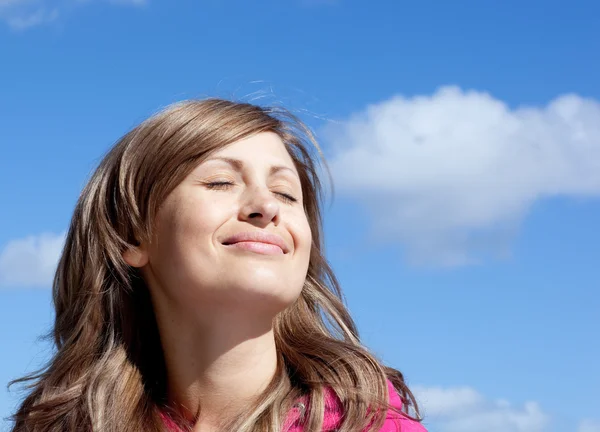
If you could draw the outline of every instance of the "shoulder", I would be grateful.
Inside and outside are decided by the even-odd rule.
[[[381,429],[379,429],[379,432],[427,432],[424,426],[419,422],[411,419],[405,416],[397,415],[393,417],[387,417]]]
[[[388,382],[389,405],[395,409],[388,410],[384,423],[378,432],[428,432],[421,423],[410,418],[401,412],[402,402],[400,397],[394,388],[391,382]],[[334,390],[330,387],[326,387],[324,397],[325,405],[322,431],[334,431],[339,428],[343,420],[344,415],[343,410],[343,405]],[[300,432],[304,431],[304,420],[298,409],[294,408],[288,414],[283,430],[287,432]],[[307,406],[311,403],[308,397],[303,397],[298,400],[296,406]]]
[[[379,432],[427,432],[424,426],[419,422],[408,417],[403,413],[399,413],[391,409],[387,413],[385,422]],[[402,406],[402,402],[400,397],[390,381],[388,381],[389,402],[392,407],[401,410]]]

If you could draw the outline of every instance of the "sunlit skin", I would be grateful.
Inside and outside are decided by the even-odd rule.
[[[311,231],[303,207],[301,183],[292,160],[280,138],[275,133],[261,133],[227,146],[200,163],[169,195],[159,209],[156,232],[151,243],[125,252],[123,257],[130,265],[140,268],[151,292],[167,366],[169,395],[174,402],[184,407],[187,415],[193,419],[200,412],[194,431],[214,431],[217,423],[239,412],[268,385],[276,369],[276,352],[272,328],[273,317],[297,299],[305,282],[311,247]]]

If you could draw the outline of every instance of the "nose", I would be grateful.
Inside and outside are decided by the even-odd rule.
[[[278,201],[267,189],[257,186],[248,189],[244,195],[243,203],[240,209],[240,219],[262,228],[271,223],[278,225],[280,218],[280,206]]]

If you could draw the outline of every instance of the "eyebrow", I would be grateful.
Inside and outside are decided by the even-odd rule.
[[[217,156],[217,157],[210,158],[206,160],[207,162],[212,160],[221,161],[226,163],[232,166],[235,170],[239,171],[243,171],[244,164],[241,160],[233,158],[225,157],[221,157]],[[269,171],[269,175],[273,175],[281,171],[289,171],[294,174],[295,177],[297,174],[292,168],[282,165],[273,165]]]

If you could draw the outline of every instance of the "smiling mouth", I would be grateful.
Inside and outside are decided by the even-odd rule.
[[[289,253],[289,249],[283,238],[277,235],[261,231],[252,231],[248,232],[242,232],[234,235],[226,239],[221,243],[228,248],[233,248],[238,250],[251,252],[263,255],[281,255]]]
[[[283,255],[284,253],[281,247],[273,244],[255,241],[240,241],[235,243],[222,243],[227,247],[252,252],[259,254],[266,255]]]

